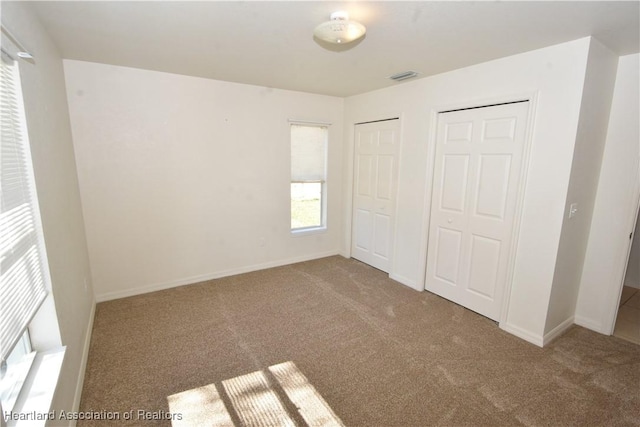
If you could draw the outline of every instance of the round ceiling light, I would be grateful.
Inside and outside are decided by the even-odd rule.
[[[349,20],[348,12],[332,12],[330,21],[327,21],[317,26],[314,31],[314,34],[317,38],[330,43],[339,44],[343,44],[352,42],[362,37],[366,32],[366,27],[358,22]]]

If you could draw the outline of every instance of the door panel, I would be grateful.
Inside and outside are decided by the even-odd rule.
[[[355,234],[354,239],[354,244],[357,249],[368,252],[371,247],[371,233],[369,232],[372,227],[371,222],[371,215],[369,210],[358,209],[356,212],[355,221],[354,220],[355,225],[354,230]]]
[[[512,142],[515,135],[516,119],[512,117],[510,118],[502,118],[483,121],[482,141],[488,141],[500,139],[506,142]]]
[[[435,276],[440,279],[452,285],[456,285],[458,281],[459,263],[459,255],[461,251],[461,245],[462,233],[458,231],[444,228],[438,228],[436,248],[436,269]]]
[[[387,215],[377,213],[375,214],[374,239],[375,243],[374,254],[382,258],[387,259],[389,258],[389,244],[388,239],[391,233],[391,218]]]
[[[379,147],[387,147],[386,149],[390,148],[395,151],[395,148],[391,148],[395,146],[399,143],[397,136],[397,130],[395,127],[388,129],[379,129],[378,133],[379,141]]]
[[[395,220],[395,210],[398,172],[397,167],[397,159],[400,142],[399,127],[399,119],[356,125],[355,130],[354,200],[352,224],[352,256],[383,271],[389,272],[393,245],[393,227]]]
[[[453,123],[447,123],[444,130],[445,134],[444,141],[447,145],[448,144],[459,142],[470,142],[472,134],[473,124],[472,122],[463,122],[457,123]]]
[[[461,213],[464,211],[464,204],[466,196],[466,191],[469,159],[469,155],[445,155],[443,161],[444,161],[441,185],[442,190],[441,194],[440,203],[441,209],[453,211]]]
[[[393,198],[394,190],[393,186],[394,182],[394,173],[396,172],[394,169],[395,157],[391,155],[382,155],[378,157],[378,171],[376,180],[377,182],[377,199],[389,201]]]
[[[374,140],[378,137],[376,133],[368,130],[363,130],[359,136],[357,140],[357,144],[358,148],[364,150],[368,150],[373,148],[375,144]]]
[[[358,158],[358,163],[359,167],[357,171],[358,175],[357,180],[358,184],[356,188],[357,188],[357,194],[360,196],[371,196],[371,185],[372,163],[373,159],[371,155],[360,155]]]
[[[506,278],[508,251],[511,242],[523,152],[528,102],[518,103],[443,113],[438,116],[432,201],[427,260],[426,289],[495,320],[499,319]]]
[[[474,211],[476,215],[482,215],[498,219],[503,220],[505,211],[511,163],[511,155],[480,155],[479,160],[479,173],[476,191],[477,197]]]
[[[501,249],[501,241],[481,236],[475,235],[472,237],[471,250],[471,260],[468,289],[473,292],[488,298],[492,298],[495,293],[495,288],[499,266]]]

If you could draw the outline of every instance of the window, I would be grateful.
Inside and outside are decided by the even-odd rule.
[[[18,342],[2,364],[0,371],[0,408],[4,411],[12,411],[19,396],[35,358],[35,352],[32,352],[28,331],[25,331]],[[0,411],[0,419],[4,413]]]
[[[30,322],[47,295],[44,268],[44,247],[34,181],[18,67],[16,63],[3,50],[0,65],[0,102],[1,124],[0,163],[0,361],[3,365],[10,355],[14,358],[18,347],[23,346],[25,333]]]
[[[326,164],[328,129],[327,125],[291,124],[291,185],[290,189],[291,201],[291,231],[297,231],[320,229],[326,227]]]

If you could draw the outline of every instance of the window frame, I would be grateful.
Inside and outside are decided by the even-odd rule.
[[[320,225],[315,225],[293,228],[292,225],[290,230],[292,234],[299,234],[304,233],[308,234],[314,232],[322,232],[327,229],[326,220],[326,180],[322,180],[296,181],[292,180],[289,184],[320,184]],[[293,198],[290,196],[290,203],[293,203]],[[290,206],[290,213],[291,215],[292,206]],[[292,222],[292,214],[289,221]]]
[[[20,331],[10,343],[2,352],[8,357],[24,339],[25,334],[29,329],[31,323],[50,293],[50,280],[40,210],[38,200],[31,154],[30,140],[27,125],[20,70],[20,65],[11,53],[2,48],[2,57],[3,67],[11,67],[13,86],[7,88],[13,92],[13,101],[16,105],[3,107],[7,109],[13,122],[12,131],[17,139],[13,140],[14,146],[22,146],[13,151],[11,140],[1,143],[9,147],[11,152],[20,154],[14,154],[23,164],[20,171],[17,175],[22,184],[18,187],[23,193],[25,200],[24,204],[28,205],[29,214],[25,216],[33,228],[28,234],[34,233],[30,238],[23,230],[19,242],[7,247],[8,253],[21,249],[16,249],[16,245],[21,245],[22,240],[26,238],[31,242],[35,250],[32,268],[37,267],[38,272],[31,278],[41,283],[37,289],[31,285],[29,292],[39,292],[32,295],[33,304],[29,315],[25,317]],[[17,323],[6,322],[2,321],[0,325],[14,327]],[[7,231],[11,232],[13,228],[9,227],[9,222]],[[24,261],[21,256],[16,263]]]
[[[15,75],[10,78],[15,83],[7,90],[14,91],[16,106],[2,106],[12,113],[17,115],[17,120],[13,119],[15,130],[19,135],[22,154],[18,156],[23,165],[17,175],[25,184],[23,191],[29,194],[28,198],[32,213],[32,224],[36,249],[39,259],[39,269],[44,288],[44,296],[21,324],[21,333],[4,348],[6,370],[0,389],[10,390],[10,394],[3,393],[3,402],[11,401],[12,408],[0,406],[0,425],[6,426],[5,415],[9,413],[48,412],[51,406],[58,381],[61,373],[66,347],[62,346],[58,323],[53,302],[52,287],[41,215],[36,185],[27,118],[27,108],[24,97],[21,69],[25,61],[34,65],[33,57],[2,24],[2,61],[13,67]],[[12,251],[15,246],[9,246]],[[19,54],[24,53],[24,57]]]
[[[289,211],[289,218],[290,232],[292,236],[297,236],[320,233],[324,233],[328,229],[327,218],[327,195],[329,140],[329,131],[330,123],[289,120],[289,134],[290,162],[293,162],[293,133],[292,131],[294,126],[303,126],[324,129],[323,154],[323,179],[314,179],[306,180],[294,179],[292,170],[290,174]],[[292,205],[293,201],[291,188],[293,184],[308,184],[313,184],[319,183],[321,185],[320,194],[320,225],[307,226],[294,228],[292,224]]]
[[[18,341],[13,347],[6,359],[0,363],[0,405],[3,411],[12,412],[28,376],[36,354],[33,350],[28,329],[23,333]]]

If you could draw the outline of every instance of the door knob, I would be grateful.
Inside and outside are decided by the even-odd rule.
[[[453,221],[453,219],[449,218],[447,222],[450,223],[454,222]]]

